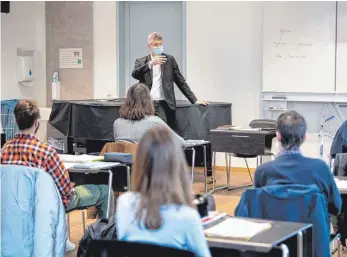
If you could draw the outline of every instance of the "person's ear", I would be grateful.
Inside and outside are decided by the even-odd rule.
[[[281,143],[281,136],[279,132],[277,130],[276,135],[276,137],[279,143],[280,141]]]
[[[35,130],[39,130],[38,129],[40,125],[40,121],[41,120],[37,119],[34,124],[35,124]]]

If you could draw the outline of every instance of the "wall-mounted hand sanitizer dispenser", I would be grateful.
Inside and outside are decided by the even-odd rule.
[[[17,53],[18,65],[17,70],[18,68],[18,82],[26,86],[33,86],[34,78],[34,69],[33,71],[34,65],[34,58],[33,60],[34,51],[32,50],[27,50],[17,49]]]

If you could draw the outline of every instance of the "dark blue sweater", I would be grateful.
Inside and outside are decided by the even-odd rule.
[[[341,210],[341,203],[342,205],[341,197],[330,169],[326,163],[322,160],[305,157],[299,153],[284,153],[271,162],[268,162],[258,167],[255,173],[255,187],[260,187],[272,185],[290,184],[309,185],[316,185],[325,197],[328,204],[328,212],[333,215],[337,215]]]

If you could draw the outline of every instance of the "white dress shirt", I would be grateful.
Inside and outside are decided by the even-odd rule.
[[[161,65],[159,64],[153,66],[152,68],[150,64],[149,65],[149,66],[152,70],[153,77],[152,78],[152,87],[150,93],[152,99],[156,101],[165,100],[165,98],[162,86],[161,69]]]

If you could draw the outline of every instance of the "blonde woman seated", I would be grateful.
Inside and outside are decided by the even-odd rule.
[[[192,190],[189,178],[189,173],[184,154],[181,147],[168,128],[162,126],[158,126],[147,131],[141,140],[139,144],[137,155],[136,167],[132,174],[132,192],[125,193],[117,199],[116,218],[117,234],[119,240],[147,243],[170,247],[189,251],[198,257],[207,257],[211,256],[207,242],[204,235],[202,222],[198,212],[193,204]]]
[[[154,109],[149,90],[144,84],[139,83],[134,85],[129,89],[127,93],[127,97],[124,104],[121,108],[119,112],[120,116],[114,123],[113,132],[114,130],[114,139],[123,138],[129,139],[138,142],[147,131],[147,130],[156,126],[161,125],[169,127],[163,120],[158,117],[154,115]],[[184,139],[176,134],[175,132],[170,129],[174,135],[180,142],[182,146],[184,143]]]

